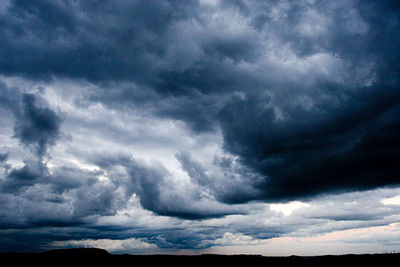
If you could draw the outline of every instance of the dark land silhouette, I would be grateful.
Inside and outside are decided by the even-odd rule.
[[[52,250],[40,253],[0,253],[0,260],[4,262],[12,263],[12,265],[19,264],[40,264],[37,266],[55,266],[61,264],[70,264],[74,266],[84,264],[101,264],[106,266],[110,265],[115,266],[156,266],[174,264],[170,266],[196,266],[212,264],[216,264],[225,266],[229,265],[246,266],[339,266],[342,264],[358,266],[361,264],[370,264],[367,266],[376,266],[379,264],[383,264],[400,262],[400,253],[366,254],[329,255],[321,256],[297,256],[275,257],[256,255],[228,255],[208,254],[188,256],[168,255],[149,255],[111,254],[104,250],[93,248],[78,248],[76,249],[64,249]]]

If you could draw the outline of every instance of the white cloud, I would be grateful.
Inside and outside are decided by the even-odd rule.
[[[310,205],[306,203],[298,201],[292,201],[287,203],[269,204],[271,210],[278,212],[283,213],[283,215],[287,216],[289,215],[295,210],[306,207],[310,207]]]
[[[214,253],[235,254],[239,253],[260,254],[268,256],[308,255],[344,254],[349,253],[375,253],[379,252],[383,253],[388,252],[398,251],[400,247],[400,225],[397,223],[384,226],[369,227],[363,228],[340,231],[335,231],[327,233],[305,237],[295,237],[287,236],[268,239],[258,240],[246,235],[240,234],[225,233],[223,237],[214,241],[214,246],[204,251],[207,253]]]
[[[128,238],[126,239],[93,239],[77,240],[59,241],[55,241],[50,244],[51,247],[78,247],[95,248],[99,248],[104,249],[110,252],[125,253],[154,253],[158,249],[157,245],[147,242],[141,239],[133,238]]]
[[[398,195],[396,196],[382,199],[381,202],[385,205],[400,205],[400,195]]]

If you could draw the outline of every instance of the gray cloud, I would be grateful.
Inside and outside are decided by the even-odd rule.
[[[116,79],[144,79],[149,78],[147,72],[153,68],[150,64],[150,60],[159,58],[164,51],[163,45],[168,26],[171,22],[178,21],[186,17],[187,7],[194,7],[193,2],[180,3],[173,1],[166,1],[162,3],[155,1],[119,1],[110,6],[110,2],[93,1],[87,2],[21,1],[12,1],[2,15],[1,21],[2,29],[1,33],[2,43],[2,70],[7,74],[17,74],[22,73],[28,77],[43,78],[49,78],[53,75],[69,76],[91,80]]]
[[[264,182],[263,177],[253,172],[248,167],[244,166],[237,160],[227,157],[215,155],[213,162],[213,166],[207,166],[207,168],[191,157],[190,153],[186,152],[180,152],[176,157],[183,169],[188,175],[193,183],[197,184],[204,190],[215,197],[219,201],[225,203],[232,204],[244,202],[250,199],[254,199],[258,198],[262,195],[262,191],[258,189]]]
[[[36,95],[31,93],[23,93],[19,87],[10,87],[3,83],[0,86],[0,101],[4,109],[4,115],[9,118],[12,113],[14,120],[14,137],[19,139],[21,143],[32,148],[38,157],[42,157],[46,152],[48,147],[54,145],[59,138],[61,137],[60,126],[63,120],[62,115],[49,108],[48,103]]]
[[[15,137],[19,138],[21,142],[26,145],[32,145],[34,146],[39,157],[43,156],[46,150],[49,145],[54,145],[56,140],[60,137],[60,130],[59,130],[62,119],[59,115],[49,108],[41,108],[36,106],[35,95],[29,94],[24,94],[22,100],[23,110],[21,116],[16,118],[17,120],[14,130]]]
[[[137,194],[140,200],[141,206],[146,209],[150,210],[159,215],[177,217],[185,219],[203,219],[224,216],[230,214],[243,213],[240,209],[228,207],[220,204],[211,198],[204,196],[190,184],[180,184],[172,181],[171,175],[165,167],[161,164],[157,163],[147,166],[141,164],[134,159],[124,156],[111,158],[107,157],[94,158],[94,161],[97,165],[110,171],[114,168],[119,166],[124,168],[126,172],[126,176],[123,180],[118,172],[118,177],[112,178],[114,181],[125,189],[127,195]]]
[[[122,207],[124,198],[117,193],[112,185],[104,185],[98,179],[100,173],[85,171],[77,168],[63,167],[57,169],[50,173],[48,167],[40,161],[30,160],[26,160],[25,164],[22,168],[9,170],[7,176],[1,181],[0,185],[2,194],[3,204],[2,210],[4,215],[2,219],[2,228],[7,227],[32,227],[36,225],[45,226],[69,226],[83,223],[82,219],[88,216],[95,215],[110,215],[114,214],[116,209]],[[16,211],[15,209],[16,203],[19,203]]]
[[[99,182],[98,176],[103,172],[87,171],[75,166],[60,166],[49,170],[47,150],[50,146],[54,146],[61,136],[61,125],[63,118],[49,107],[40,107],[37,103],[39,99],[42,105],[47,104],[44,100],[33,94],[21,93],[20,88],[15,87],[14,99],[11,94],[5,94],[4,103],[11,103],[7,107],[11,110],[15,120],[14,135],[24,147],[32,152],[24,155],[21,167],[15,167],[7,161],[14,160],[9,157],[10,153],[2,154],[2,176],[0,180],[0,189],[2,193],[2,211],[4,215],[0,223],[1,228],[17,228],[44,227],[50,226],[63,227],[78,225],[83,223],[82,219],[92,215],[113,215],[117,207],[123,206],[123,202],[116,203],[121,200],[114,190],[113,186],[107,186]],[[5,86],[6,91],[10,89]]]
[[[0,83],[1,143],[0,151],[1,229],[18,231],[0,239],[0,251],[7,242],[18,248],[34,237],[43,238],[43,243],[74,238],[141,238],[164,248],[205,248],[224,236],[226,223],[230,231],[261,239],[287,234],[303,234],[296,229],[305,227],[312,233],[392,223],[399,212],[397,208],[382,206],[380,193],[370,199],[380,204],[367,203],[371,212],[362,208],[356,192],[349,201],[343,193],[395,187],[399,185],[400,132],[399,53],[399,4],[395,1],[221,1],[205,3],[201,1],[85,1],[13,0],[0,7],[0,73],[5,81]],[[312,206],[308,211],[300,210],[286,217],[265,208],[268,202],[282,202],[291,200],[307,201]],[[138,222],[142,217],[168,221],[157,229],[142,224],[130,232],[118,220],[131,221],[131,210],[139,213]],[[340,198],[330,209],[324,209],[324,198],[334,194]],[[59,231],[55,238],[44,232],[46,227]],[[70,137],[70,144],[63,137],[65,130]]]
[[[0,163],[5,162],[6,161],[8,157],[8,153],[3,153],[5,154],[1,153],[0,154]]]

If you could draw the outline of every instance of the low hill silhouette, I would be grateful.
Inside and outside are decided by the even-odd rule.
[[[123,265],[138,266],[144,264],[163,264],[172,264],[180,266],[186,265],[187,266],[213,264],[225,264],[260,266],[327,266],[338,266],[342,264],[373,264],[371,265],[380,264],[391,263],[400,261],[400,253],[376,254],[360,254],[337,255],[313,256],[302,256],[272,257],[257,255],[229,255],[207,254],[190,256],[166,255],[132,255],[128,254],[120,255],[110,254],[105,250],[94,248],[77,248],[73,249],[62,249],[52,250],[40,253],[0,253],[0,260],[3,262],[10,262],[14,265],[23,263],[34,264],[38,264],[47,266],[59,264],[71,264],[75,265],[88,264],[111,264],[114,266]]]

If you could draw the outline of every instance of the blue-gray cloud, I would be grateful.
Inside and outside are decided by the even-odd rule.
[[[123,167],[127,175],[123,178],[120,174],[112,178],[114,182],[125,190],[127,196],[134,194],[138,196],[142,207],[151,211],[159,215],[182,218],[183,219],[203,219],[220,217],[231,214],[244,213],[241,210],[220,205],[214,200],[206,198],[192,188],[185,188],[183,192],[177,192],[181,185],[172,184],[168,170],[161,164],[154,164],[147,166],[141,164],[133,158],[123,156],[105,157],[96,157],[92,160],[98,166],[110,172],[114,168]]]
[[[12,137],[35,155],[23,155],[22,163],[16,167],[12,145],[5,144],[0,153],[2,205],[3,216],[0,225],[4,229],[23,229],[39,227],[101,227],[91,224],[96,216],[112,216],[125,207],[133,195],[138,201],[140,206],[154,215],[189,220],[220,218],[234,214],[248,215],[252,212],[235,206],[244,203],[312,199],[316,196],[399,185],[400,133],[400,52],[400,5],[394,0],[372,1],[220,1],[213,7],[198,1],[95,1],[12,0],[0,10],[0,73],[4,78],[43,84],[61,80],[90,84],[70,107],[83,107],[98,104],[115,112],[115,121],[124,126],[121,114],[145,115],[150,119],[180,121],[192,136],[206,134],[221,134],[223,155],[215,155],[208,165],[193,157],[197,152],[176,148],[175,160],[189,180],[181,184],[172,178],[173,174],[161,163],[141,163],[140,152],[132,151],[132,155],[123,155],[111,152],[106,155],[82,156],[82,161],[94,165],[97,169],[90,171],[79,166],[65,163],[51,168],[45,157],[50,158],[49,149],[62,141],[62,129],[65,117],[34,89],[21,90],[0,81],[0,111],[4,118],[13,118]],[[164,232],[159,229],[158,233],[145,236],[164,247],[200,248],[205,234],[212,235],[212,231],[198,230],[191,241],[182,231],[176,234],[166,233],[165,242],[157,241]],[[73,125],[73,118],[68,127],[73,140],[74,128],[85,127],[110,134],[110,142],[131,141],[129,131],[118,131],[111,126],[103,127],[100,123]],[[388,214],[350,214],[338,212],[321,216],[309,215],[310,219],[375,221]],[[272,237],[281,233],[274,225],[266,236]],[[17,218],[14,203],[21,203],[22,215]],[[260,229],[255,226],[245,234],[256,236]],[[34,205],[41,205],[40,216],[31,212]],[[212,238],[220,238],[224,231],[218,228]],[[116,227],[109,236],[96,236],[107,238],[123,229]],[[68,239],[70,233],[56,237]],[[237,227],[236,231],[245,232],[245,228]],[[67,94],[66,89],[55,89]]]
[[[14,130],[15,137],[19,138],[21,142],[26,145],[33,145],[38,156],[43,156],[48,146],[54,145],[56,140],[60,137],[60,126],[62,119],[57,113],[50,109],[37,107],[35,101],[35,95],[29,94],[24,94],[22,100],[23,110],[20,118],[16,117],[17,121]]]

